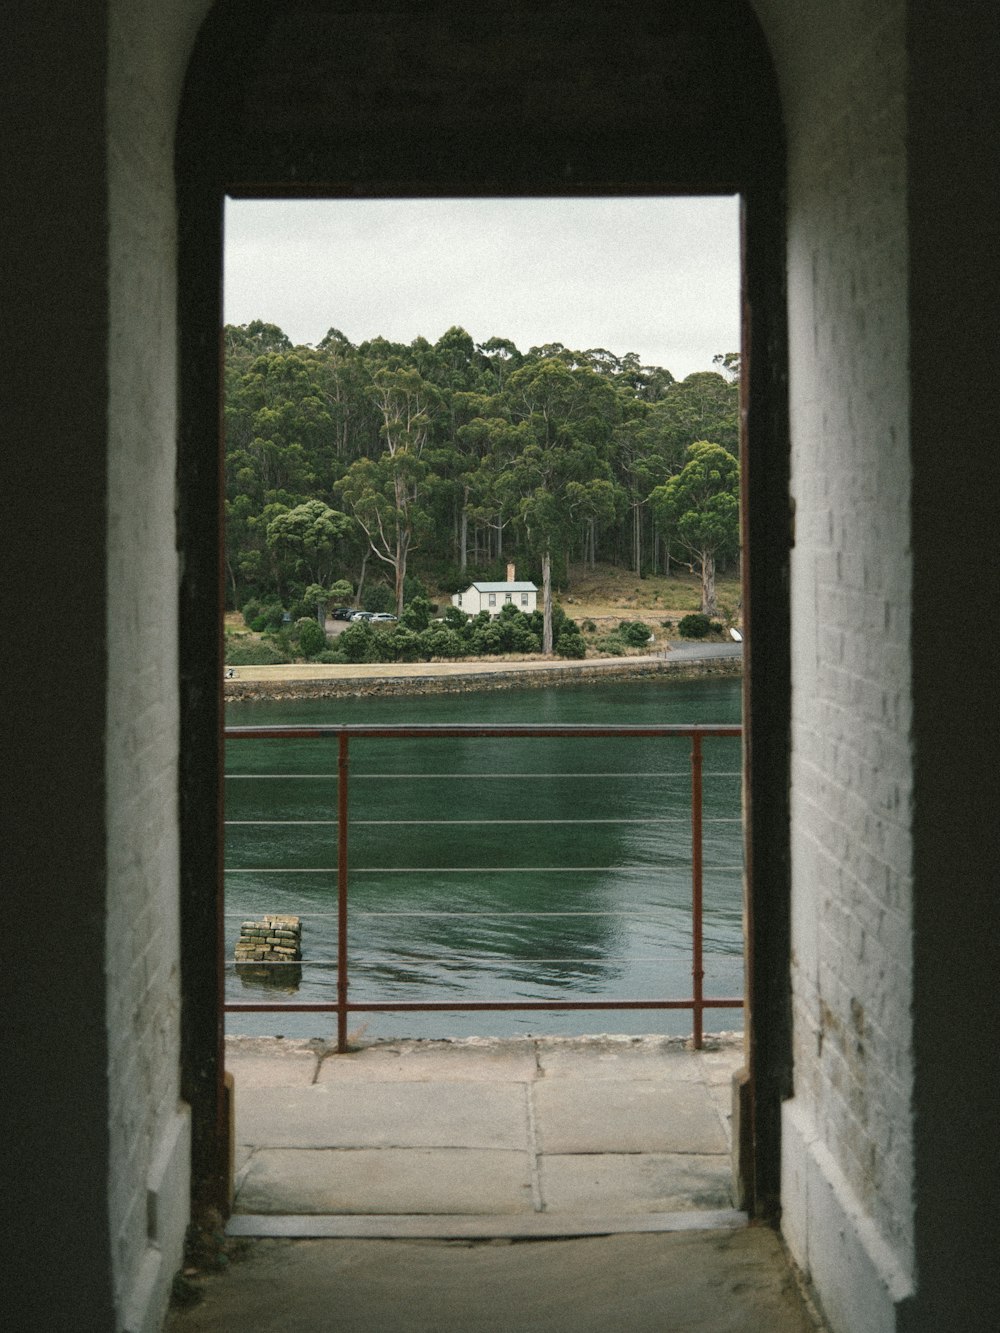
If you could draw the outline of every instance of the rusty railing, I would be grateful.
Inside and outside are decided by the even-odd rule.
[[[341,725],[237,727],[225,728],[225,742],[303,740],[337,743],[337,961],[337,1002],[305,1001],[226,1001],[225,1012],[304,1012],[336,1013],[338,1052],[348,1050],[347,1025],[349,1013],[470,1011],[689,1010],[692,1014],[694,1048],[702,1049],[704,1010],[743,1008],[743,998],[704,995],[703,936],[703,739],[715,737],[740,737],[743,729],[738,725],[644,725],[546,724],[443,724],[397,725],[345,724]],[[690,738],[691,842],[692,991],[689,997],[670,999],[502,1000],[423,1001],[405,1000],[356,1001],[349,998],[349,963],[348,934],[350,870],[349,861],[349,758],[351,741],[389,741],[450,738],[522,741],[528,739],[670,739]]]

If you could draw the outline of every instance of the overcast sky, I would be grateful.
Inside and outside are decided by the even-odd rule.
[[[521,351],[556,340],[577,351],[600,346],[618,355],[636,351],[643,364],[663,366],[679,379],[696,370],[711,370],[713,355],[739,348],[738,202],[736,198],[668,199],[598,199],[228,201],[226,211],[225,321],[236,325],[259,319],[279,325],[295,344],[316,344],[334,326],[355,344],[378,335],[407,344],[420,334],[433,343],[452,325],[463,326],[477,343],[498,335],[512,340]]]

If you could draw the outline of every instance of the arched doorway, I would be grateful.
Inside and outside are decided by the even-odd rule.
[[[281,196],[598,195],[742,193],[744,254],[744,450],[745,619],[749,632],[744,706],[747,813],[748,1070],[739,1125],[740,1175],[749,1206],[766,1213],[778,1198],[780,1102],[790,1084],[788,988],[788,436],[786,415],[782,205],[783,146],[777,94],[762,35],[745,0],[635,4],[622,13],[600,5],[486,3],[473,10],[445,0],[414,8],[312,0],[247,5],[220,0],[204,25],[187,77],[177,139],[181,356],[179,515],[184,574],[181,593],[183,1041],[184,1091],[194,1110],[194,1195],[204,1204],[226,1206],[228,1148],[221,1052],[221,976],[218,895],[205,891],[220,875],[221,817],[220,488],[219,409],[223,198],[226,193]]]

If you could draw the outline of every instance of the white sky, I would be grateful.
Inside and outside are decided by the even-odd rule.
[[[511,339],[521,351],[556,340],[577,351],[600,346],[620,356],[634,350],[644,364],[663,366],[679,379],[696,370],[711,370],[713,355],[739,349],[739,278],[738,199],[732,198],[664,199],[228,200],[226,209],[225,322],[242,325],[256,318],[279,325],[296,344],[316,344],[335,326],[354,344],[379,335],[407,344],[420,334],[433,343],[452,325],[463,326],[477,343],[496,335]]]

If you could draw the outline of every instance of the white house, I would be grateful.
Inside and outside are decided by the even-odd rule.
[[[475,615],[485,609],[492,617],[498,615],[505,604],[513,604],[526,614],[533,612],[537,604],[537,587],[533,582],[515,581],[515,565],[509,564],[507,570],[507,581],[498,582],[472,582],[468,588],[453,595],[452,604],[470,615]]]

